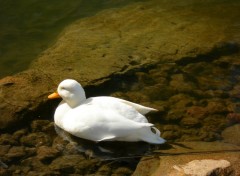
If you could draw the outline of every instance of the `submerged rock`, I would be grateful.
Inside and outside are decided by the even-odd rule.
[[[18,158],[18,159],[25,156],[26,154],[25,147],[21,146],[13,146],[13,148],[12,146],[6,155],[6,157],[11,158]]]
[[[36,133],[32,133],[26,136],[24,136],[21,138],[21,142],[22,144],[27,146],[34,147],[45,145],[50,146],[52,144],[52,140],[51,137],[46,134],[42,132],[38,132]]]
[[[235,144],[240,146],[240,137],[239,139],[240,133],[240,124],[236,124],[236,125],[231,126],[225,129],[222,133],[223,142],[224,141],[230,143]]]
[[[135,171],[132,176],[138,176],[153,175],[151,176],[166,175],[183,176],[192,175],[196,176],[220,175],[239,175],[240,173],[239,171],[240,165],[238,161],[240,156],[239,151],[240,150],[239,146],[232,145],[219,142],[183,142],[179,143],[170,144],[171,148],[169,149],[161,149],[156,152],[155,157],[150,158],[146,157],[142,158]]]
[[[208,159],[205,159],[201,160],[193,160],[190,162],[184,165],[175,165],[172,167],[176,170],[170,173],[173,175],[180,176],[186,175],[193,176],[200,176],[219,175],[233,175],[233,171],[234,172],[232,168],[230,168],[230,162],[226,160],[216,160]]]
[[[60,153],[60,151],[51,147],[44,146],[40,146],[37,151],[37,156],[39,160],[44,162],[48,162],[57,157]]]

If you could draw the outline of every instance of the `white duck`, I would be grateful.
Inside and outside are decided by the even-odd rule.
[[[153,126],[153,124],[149,123],[144,115],[150,111],[156,111],[155,109],[147,107],[121,99],[112,97],[103,96],[90,98],[86,99],[85,92],[81,85],[77,81],[70,79],[66,79],[59,84],[57,92],[48,96],[49,99],[63,97],[55,112],[54,117],[55,124],[64,130],[75,136],[97,142],[104,141],[144,141],[149,143],[158,144],[165,143],[164,139],[160,137],[160,131]],[[154,134],[151,129],[155,130]]]

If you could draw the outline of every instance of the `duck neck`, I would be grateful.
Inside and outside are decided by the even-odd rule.
[[[67,99],[65,99],[65,100],[70,107],[73,108],[74,108],[80,105],[86,101],[86,97],[84,92],[80,92],[82,93],[77,96],[71,96],[71,98]]]

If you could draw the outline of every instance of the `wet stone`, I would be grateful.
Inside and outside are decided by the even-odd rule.
[[[207,116],[208,112],[206,108],[205,107],[197,106],[192,106],[188,108],[186,112],[186,115],[193,118],[198,119],[203,119]]]
[[[240,113],[231,113],[227,114],[227,117],[226,117],[228,120],[230,124],[239,123],[240,123]]]
[[[186,127],[191,127],[189,128],[193,127],[197,127],[201,125],[200,121],[199,120],[199,119],[191,117],[184,117],[181,121],[181,126]]]
[[[40,161],[39,160],[37,157],[29,157],[21,161],[21,166],[26,166],[31,167],[31,170],[38,171],[42,171],[49,170],[48,167],[49,166],[47,166]]]
[[[95,173],[97,169],[98,166],[99,168],[98,164],[98,160],[96,159],[92,159],[88,160],[83,160],[78,164],[75,166],[76,172],[76,173],[84,175]]]
[[[216,114],[211,115],[207,116],[204,120],[202,120],[203,125],[204,123],[203,129],[207,129],[207,131],[210,131],[217,132],[221,131],[228,126],[229,122],[228,124],[228,118],[227,120],[226,115]]]
[[[31,171],[27,173],[27,176],[60,176],[62,175],[58,172],[54,171]]]
[[[195,89],[195,85],[191,82],[190,81],[186,81],[186,77],[185,79],[183,74],[176,74],[171,77],[170,86],[174,89],[179,92],[193,92],[191,91]]]
[[[15,139],[19,141],[21,137],[27,134],[27,129],[21,129],[13,133],[14,140]]]
[[[68,143],[65,147],[64,152],[66,154],[74,155],[72,154],[79,154],[80,152],[79,153],[79,148],[78,144],[74,142],[72,142]]]
[[[233,98],[240,98],[240,85],[235,85],[237,86],[234,86],[232,90],[230,92],[230,97]]]
[[[57,157],[60,153],[60,151],[58,151],[58,150],[51,147],[45,146],[40,146],[37,151],[37,157],[40,161],[44,162],[48,162]]]
[[[185,114],[185,110],[183,109],[170,109],[172,110],[168,111],[167,116],[165,117],[167,121],[178,121],[182,119],[184,114]]]
[[[1,134],[0,139],[0,144],[2,144],[7,145],[5,144],[13,145],[17,145],[18,143],[13,136],[14,135],[8,134]]]
[[[139,92],[127,92],[125,95],[127,100],[129,100],[136,103],[143,102],[147,102],[149,101],[149,97],[146,95]]]
[[[36,132],[43,131],[43,128],[47,126],[50,122],[49,120],[34,120],[31,124],[31,128],[33,132]]]
[[[230,143],[235,144],[240,146],[240,138],[239,140],[240,132],[240,124],[236,124],[234,125],[229,127],[224,130],[221,135],[222,135],[223,139],[223,141]]]
[[[56,158],[58,159],[53,160],[51,164],[49,166],[50,169],[56,171],[60,171],[62,173],[73,173],[75,172],[75,168],[76,166],[81,164],[81,163],[85,158],[83,156],[79,155],[65,155],[67,156],[63,156]]]
[[[152,85],[156,83],[154,79],[153,80],[153,76],[152,78],[149,74],[142,72],[138,72],[136,73],[135,73],[138,78],[138,82],[141,84],[141,83],[145,85]]]
[[[0,145],[0,156],[4,156],[9,150],[11,146],[9,145]]]
[[[207,109],[210,114],[218,114],[227,113],[228,111],[227,107],[224,101],[220,99],[212,100],[210,99],[208,102]]]
[[[181,136],[181,132],[179,131],[164,131],[161,135],[161,137],[165,139],[166,140],[172,140],[177,139]]]
[[[68,141],[64,140],[62,137],[58,136],[53,140],[53,142],[52,147],[60,151],[64,151],[65,152],[64,150],[66,149],[66,145],[68,144]]]
[[[36,132],[38,133],[32,133],[26,136],[23,136],[20,141],[21,141],[21,143],[27,146],[34,147],[45,145],[50,146],[52,142],[51,138],[46,134],[41,132]]]
[[[7,169],[0,167],[0,175],[3,176],[9,176],[10,175]]]
[[[100,167],[96,173],[98,175],[107,175],[105,176],[110,175],[111,175],[111,169],[108,165],[104,165]]]
[[[27,175],[27,173],[32,169],[28,166],[25,166],[11,165],[11,168],[10,166],[9,171],[12,173],[10,174],[14,176],[23,175]]]
[[[154,101],[159,100],[165,100],[169,98],[173,95],[175,94],[175,90],[174,90],[171,88],[165,86],[167,85],[163,86],[161,84],[157,84],[157,85],[145,87],[142,92],[143,94],[148,96],[149,98],[150,99]]]
[[[113,176],[121,176],[130,175],[134,172],[132,170],[126,167],[120,167],[116,169],[112,175]]]
[[[7,154],[5,156],[12,159],[13,158],[20,158],[25,156],[26,154],[25,147],[23,146],[14,146],[12,147],[11,147]]]
[[[179,107],[189,106],[193,104],[194,104],[195,100],[194,98],[187,94],[181,93],[177,94],[176,94],[170,97],[169,101],[168,99],[170,105],[171,104],[183,104],[180,106]]]
[[[220,90],[206,90],[208,91],[204,91],[204,93],[203,93],[205,98],[217,98],[215,97],[222,98],[228,98],[229,96],[229,95],[226,91]]]

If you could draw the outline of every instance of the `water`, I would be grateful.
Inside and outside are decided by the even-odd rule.
[[[2,77],[16,73],[27,69],[32,60],[36,59],[39,54],[50,46],[64,27],[75,20],[93,15],[98,12],[104,9],[123,6],[136,1],[137,0],[121,0],[117,1],[105,0],[101,1],[93,0],[88,1],[84,0],[59,1],[55,0],[51,1],[44,1],[36,0],[32,1],[26,0],[17,2],[11,0],[7,1],[0,1],[0,24],[1,28],[0,37],[0,77]]]
[[[226,129],[240,123],[239,87],[240,75],[239,49],[240,45],[239,1],[235,0],[227,1],[223,0],[219,1],[211,0],[204,2],[186,0],[178,3],[174,1],[161,1],[161,5],[156,9],[164,13],[171,12],[172,16],[163,16],[167,18],[166,23],[159,35],[170,34],[163,30],[170,30],[169,23],[179,30],[166,36],[166,42],[160,45],[155,38],[161,37],[149,34],[145,36],[149,39],[149,45],[145,46],[143,39],[132,47],[132,41],[127,42],[129,48],[140,47],[142,52],[151,53],[151,58],[163,56],[162,52],[176,45],[176,51],[172,54],[174,58],[162,60],[133,69],[122,75],[113,75],[109,80],[99,86],[86,86],[87,96],[108,95],[122,98],[156,108],[159,112],[148,115],[149,121],[155,124],[162,132],[161,136],[167,140],[169,144],[158,146],[151,145],[144,143],[103,143],[97,144],[76,138],[56,128],[53,123],[52,117],[47,113],[41,114],[39,118],[20,126],[17,130],[3,133],[0,137],[0,159],[1,172],[8,174],[12,173],[16,175],[50,174],[54,175],[75,173],[84,175],[91,174],[109,175],[113,174],[120,175],[132,175],[141,156],[146,155],[154,156],[154,151],[159,148],[168,150],[171,146],[171,142],[192,141],[205,141],[210,142],[219,141],[228,142],[235,145],[240,145],[234,133],[222,133]],[[77,19],[92,16],[103,9],[124,6],[135,1],[123,1],[75,1],[65,2],[29,1],[14,3],[10,1],[0,2],[0,21],[2,28],[0,35],[1,77],[26,69],[32,60],[36,59],[41,52],[52,45],[56,41],[61,30]],[[136,60],[132,64],[134,65],[138,58],[143,56],[136,54],[128,58]],[[223,36],[214,36],[214,31],[222,31]],[[171,40],[172,36],[187,42]],[[191,28],[195,29],[199,34],[191,34]],[[211,42],[217,45],[207,50]],[[199,25],[203,21],[207,21],[206,26]],[[191,50],[184,53],[189,45]],[[178,15],[179,9],[188,9],[181,11]],[[185,20],[182,25],[181,18]],[[17,7],[13,11],[13,5]]]

